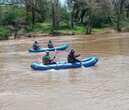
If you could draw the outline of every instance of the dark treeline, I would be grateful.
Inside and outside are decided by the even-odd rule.
[[[129,0],[66,0],[66,1],[65,5],[61,5],[61,0],[0,0],[0,35],[0,39],[7,39],[9,35],[14,34],[14,35],[16,39],[17,34],[21,32],[21,33],[30,32],[49,32],[53,33],[60,30],[72,30],[78,31],[83,28],[86,34],[91,34],[92,30],[95,28],[103,28],[108,27],[113,28],[120,32],[124,30],[129,30]],[[82,28],[77,28],[77,27],[81,27]]]

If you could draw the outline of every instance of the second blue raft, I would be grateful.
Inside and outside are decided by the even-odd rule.
[[[35,50],[32,48],[31,48],[27,51],[37,53],[39,52],[52,51],[59,50],[59,51],[67,49],[69,46],[68,44],[64,44],[53,48],[40,48],[36,50]]]

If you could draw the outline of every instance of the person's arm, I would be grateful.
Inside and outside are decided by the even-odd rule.
[[[50,58],[51,62],[52,60],[53,62],[56,57],[54,56],[51,60]]]
[[[42,57],[42,62],[44,65],[44,57]]]
[[[37,46],[40,47],[39,43],[38,42]]]
[[[79,57],[80,55],[81,54],[77,54],[76,56],[75,54],[75,57]]]

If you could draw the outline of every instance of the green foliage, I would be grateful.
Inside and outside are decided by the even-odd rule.
[[[105,29],[103,28],[95,28],[94,27],[93,32],[100,33],[105,32]]]
[[[1,17],[0,21],[1,19],[0,23],[6,25],[10,25],[14,23],[14,21],[18,19],[18,18],[22,18],[25,17],[25,12],[24,8],[15,8],[10,6],[6,7],[3,6],[1,10],[2,10],[0,14],[1,16]]]
[[[93,26],[95,28],[99,28],[106,27],[111,25],[111,21],[110,17],[103,16],[99,14],[98,15],[94,17],[94,21]]]
[[[76,26],[73,28],[73,32],[78,33],[84,33],[85,31],[85,27],[83,26]]]
[[[51,32],[51,24],[47,23],[36,23],[32,28],[30,25],[27,29],[27,32],[39,32],[44,33],[42,32],[49,33]]]
[[[7,28],[3,27],[0,27],[0,40],[7,40],[10,33],[10,32]]]
[[[32,27],[28,27],[27,30],[27,32],[36,32],[47,33],[51,33],[52,29],[51,24],[49,23],[36,23],[33,27],[32,29]],[[70,32],[79,33],[84,33],[85,31],[85,27],[82,25],[78,26],[76,25],[72,30],[67,24],[63,23],[62,23],[59,28],[59,29],[55,31],[60,32],[68,33]]]
[[[68,33],[66,32],[70,33],[68,32],[81,33],[85,33],[85,27],[82,25],[78,26],[80,25],[76,25],[72,30],[69,26],[65,25],[64,26],[60,26],[60,28],[56,31],[60,32],[64,32]]]
[[[70,13],[67,12],[67,7],[62,7],[61,6],[60,11],[61,9],[60,14],[61,15],[60,18],[61,19],[60,24],[62,26],[67,25],[68,27],[70,18]]]
[[[16,15],[12,12],[7,12],[3,14],[2,21],[1,20],[2,24],[7,25],[8,24],[12,24],[16,18]]]

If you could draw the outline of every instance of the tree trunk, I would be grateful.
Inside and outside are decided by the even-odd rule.
[[[122,16],[124,4],[126,0],[120,0],[118,5],[117,16],[117,31],[120,32],[121,32],[121,28],[120,24]]]
[[[129,5],[126,12],[127,14],[127,18],[129,18]]]
[[[55,14],[55,28],[57,29],[59,26],[59,0],[55,0],[55,6],[54,4]]]
[[[73,18],[73,12],[71,12],[71,13],[70,17],[71,15],[70,19],[71,29],[75,28],[74,27]]]
[[[17,29],[14,33],[14,39],[18,38],[17,37]]]
[[[36,24],[35,23],[35,10],[32,6],[32,25]]]
[[[26,4],[25,6],[26,10],[26,22],[29,15],[29,7],[27,3]]]
[[[52,1],[52,33],[54,31],[56,26],[54,25],[56,25],[55,18],[55,12],[54,3]]]
[[[92,12],[93,11],[89,10],[89,16],[87,26],[86,30],[86,34],[91,34],[92,30],[93,19]]]
[[[121,16],[121,15],[122,14],[118,13],[117,18],[117,31],[120,32],[121,32],[120,22]]]
[[[92,25],[90,24],[88,24],[86,28],[88,28],[86,30],[86,34],[91,34],[92,30]]]

